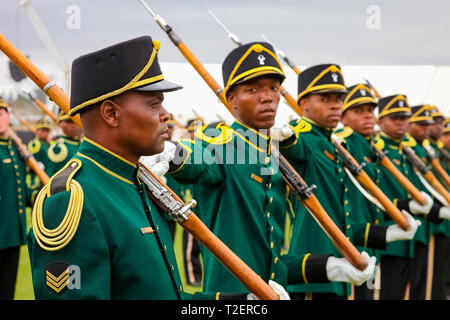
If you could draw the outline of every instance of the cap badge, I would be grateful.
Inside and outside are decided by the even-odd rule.
[[[401,99],[399,102],[399,106],[402,107],[404,106],[404,103]]]
[[[366,90],[362,89],[361,88],[360,92],[362,96],[366,96]]]
[[[332,73],[331,76],[333,80],[333,82],[338,82],[338,74],[334,73]]]
[[[265,56],[261,54],[259,55],[258,55],[257,59],[259,60],[259,64],[262,65],[263,65],[266,63],[264,62],[266,58],[265,57]]]

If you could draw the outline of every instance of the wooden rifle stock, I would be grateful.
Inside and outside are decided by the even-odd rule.
[[[378,187],[362,168],[358,163],[344,147],[337,142],[335,140],[333,143],[339,154],[343,160],[345,166],[348,167],[351,172],[362,185],[375,197],[385,209],[385,212],[395,221],[398,226],[404,230],[409,230],[410,226],[407,219],[400,211],[389,199]]]
[[[434,158],[431,160],[431,164],[434,169],[439,175],[445,183],[448,189],[450,186],[450,177],[442,167],[438,159],[437,158]]]
[[[48,109],[42,101],[41,102],[38,98],[34,98],[36,99],[33,99],[33,102],[46,114],[57,124],[58,122],[56,116],[51,112]]]
[[[70,101],[67,95],[56,85],[23,54],[15,47],[0,33],[0,50],[4,52],[16,66],[47,94],[51,100],[59,106],[67,106],[67,110],[63,110],[68,114],[70,103]],[[82,127],[81,121],[79,115],[70,118],[81,127]]]
[[[349,254],[349,260],[354,266],[360,270],[363,270],[364,265],[368,266],[364,258],[354,246],[345,236],[320,205],[317,199],[314,197],[315,200],[310,200],[309,202],[311,211],[316,219],[326,220],[326,226],[330,229],[331,233],[327,233],[331,240],[340,251],[343,250],[347,256]],[[158,24],[166,33],[174,45],[178,48],[188,61],[200,75],[208,85],[220,99],[223,104],[230,112],[232,115],[232,111],[223,94],[223,90],[215,80],[206,70],[199,61],[187,47],[169,25],[160,17],[155,15],[147,5],[141,0],[143,4],[152,15]],[[283,158],[276,148],[272,147],[272,152],[281,156],[282,157],[277,157],[280,164],[286,164],[286,166],[292,174],[300,177],[293,167],[289,164],[287,160]],[[283,179],[287,178],[283,173]],[[315,204],[313,206],[311,202]]]
[[[36,129],[21,116],[17,113],[12,110],[13,115],[24,125],[35,135],[36,135]]]
[[[48,176],[44,171],[38,164],[34,157],[29,153],[27,149],[24,145],[22,141],[17,135],[10,127],[7,132],[7,134],[14,142],[24,156],[27,164],[35,173],[38,177],[43,185],[47,184],[49,180]]]
[[[415,153],[410,147],[402,144],[401,146],[404,153],[407,159],[424,177],[438,193],[442,195],[446,201],[450,204],[450,194],[442,185],[434,175],[429,169]]]
[[[215,255],[218,260],[231,272],[253,293],[261,299],[266,300],[279,300],[279,295],[275,293],[271,287],[245,263],[215,235],[211,231],[195,214],[191,211],[185,220],[179,223],[181,226],[190,233]],[[184,204],[183,200],[166,185],[160,178],[156,176],[147,168],[141,163],[139,163],[140,167],[150,174],[154,179],[158,181],[160,185],[171,193],[172,197],[180,203]],[[149,196],[157,202],[160,202],[149,190],[148,192]]]
[[[380,160],[380,162],[395,178],[419,204],[424,205],[426,204],[426,199],[416,187],[404,176],[392,162],[375,144],[376,143],[371,142],[372,149],[376,152],[377,155]]]
[[[274,155],[279,159],[279,166],[283,179],[292,190],[298,195],[305,206],[322,229],[327,235],[341,254],[356,268],[363,271],[368,265],[365,259],[329,216],[323,208],[318,200],[312,192],[314,187],[308,187],[303,179],[285,158],[281,155],[277,149],[273,148],[272,151]]]

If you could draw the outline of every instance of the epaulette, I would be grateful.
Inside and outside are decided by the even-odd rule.
[[[379,150],[383,150],[385,147],[385,143],[383,139],[378,135],[374,137],[374,141],[376,146]]]
[[[295,124],[295,126],[290,125],[296,134],[300,133],[307,132],[311,131],[312,127],[311,124],[306,121],[302,119],[298,119]]]
[[[406,133],[403,140],[401,141],[402,145],[408,146],[413,148],[414,147],[417,145],[417,142],[410,134]]]
[[[348,127],[344,127],[344,128],[336,132],[335,134],[341,141],[345,142],[345,138],[349,137],[353,132],[352,128]]]
[[[64,140],[60,137],[57,141],[48,148],[48,157],[52,162],[57,163],[62,162],[67,158],[68,152],[67,146],[64,144]],[[58,148],[60,152],[55,152]]]
[[[234,130],[228,127],[224,123],[220,123],[212,126],[210,125],[205,125],[198,128],[195,132],[195,137],[210,144],[225,144],[232,140],[233,136],[233,132]]]
[[[84,194],[82,187],[73,177],[82,168],[82,162],[78,159],[71,159],[62,169],[58,171],[42,189],[37,196],[33,209],[32,218],[32,223],[33,233],[37,242],[42,249],[49,251],[56,251],[66,246],[71,241],[77,230],[83,208]],[[52,230],[46,229],[43,219],[43,208],[45,199],[62,191],[66,191],[70,192],[70,200],[64,218],[59,226]]]
[[[33,154],[35,154],[39,152],[41,147],[41,143],[40,143],[39,139],[36,138],[32,140],[28,143],[28,150]]]

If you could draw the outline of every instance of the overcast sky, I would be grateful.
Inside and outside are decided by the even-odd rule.
[[[199,59],[205,63],[221,63],[226,55],[235,46],[204,8],[204,3],[244,42],[262,40],[258,34],[262,32],[282,50],[296,63],[304,66],[327,62],[332,62],[344,65],[450,65],[450,1],[446,0],[348,0],[336,1],[316,0],[312,1],[264,0],[147,0],[147,4],[167,21]],[[124,40],[147,34],[161,41],[160,61],[184,63],[184,59],[138,0],[30,0],[31,5],[40,17],[69,64],[78,56]],[[2,0],[0,14],[0,32],[23,52],[30,55],[36,64],[53,58],[38,36],[18,0]],[[79,29],[74,23],[76,11],[69,11],[75,7],[79,12]]]

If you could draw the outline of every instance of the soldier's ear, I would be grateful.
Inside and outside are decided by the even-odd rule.
[[[107,99],[102,102],[100,106],[100,116],[105,123],[109,126],[116,128],[119,124],[120,112],[120,106],[112,100]]]

